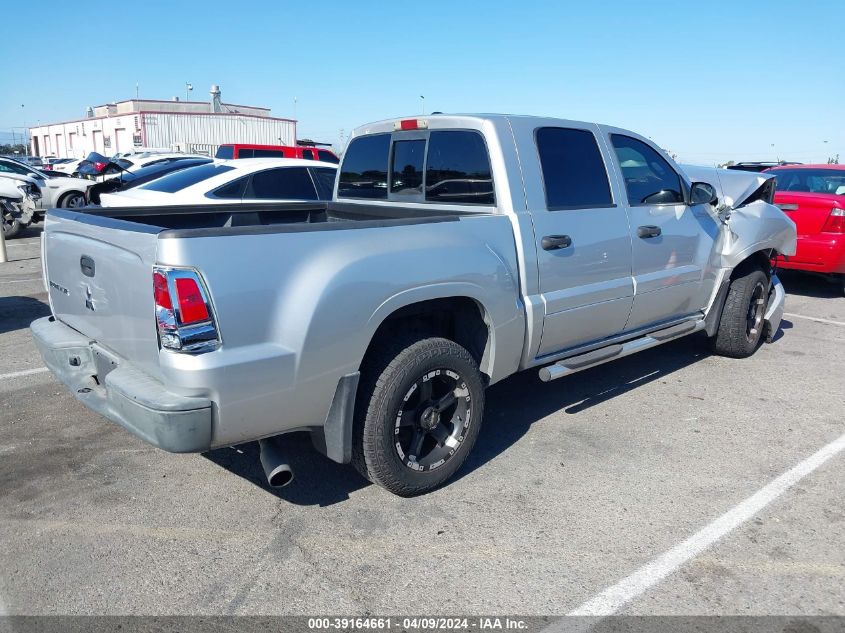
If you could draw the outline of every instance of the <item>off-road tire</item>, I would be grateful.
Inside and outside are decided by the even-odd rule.
[[[770,281],[765,272],[759,268],[753,268],[737,275],[730,283],[729,291],[723,308],[717,333],[710,339],[711,350],[720,355],[735,358],[745,358],[751,356],[759,346],[763,337],[765,323],[761,320],[768,302]],[[751,326],[751,312],[759,313],[760,318],[755,328]],[[763,305],[758,304],[761,288]],[[755,306],[750,305],[754,300]]]
[[[356,400],[352,463],[361,475],[399,496],[414,496],[430,491],[452,477],[465,461],[479,434],[484,408],[484,384],[476,362],[466,349],[451,340],[440,338],[423,338],[409,336],[396,339],[371,352],[362,367],[361,379]],[[459,375],[467,390],[471,403],[469,427],[463,431],[463,439],[443,464],[432,470],[414,470],[403,462],[395,446],[394,425],[409,389],[423,377],[437,370],[448,370]]]

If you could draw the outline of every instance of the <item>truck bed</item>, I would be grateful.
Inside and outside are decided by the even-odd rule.
[[[60,217],[86,223],[109,224],[116,228],[154,233],[160,233],[160,237],[206,237],[220,235],[233,235],[331,230],[351,228],[365,228],[449,221],[474,212],[421,209],[405,206],[392,206],[355,204],[331,202],[294,202],[290,203],[268,203],[121,207],[112,208],[92,207],[76,210],[54,209],[49,212],[53,217]],[[104,223],[103,218],[110,218],[115,223]]]

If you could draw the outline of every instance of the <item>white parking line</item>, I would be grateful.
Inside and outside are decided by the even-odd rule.
[[[40,367],[31,369],[18,371],[5,374],[0,374],[0,380],[21,377],[46,372],[49,370],[45,367]]]
[[[753,517],[760,511],[779,497],[791,487],[845,449],[845,434],[843,434],[736,506],[681,543],[640,568],[630,575],[568,613],[571,616],[611,616],[628,603],[677,570],[684,564],[697,556],[724,536]]]
[[[845,322],[843,322],[815,317],[806,316],[792,313],[784,313],[784,316],[788,317],[795,318],[803,319],[817,322],[836,325],[845,326]]]
[[[43,280],[40,276],[35,278],[18,280],[6,280],[0,281],[0,284],[7,284],[20,283],[33,282],[37,281],[39,282]]]

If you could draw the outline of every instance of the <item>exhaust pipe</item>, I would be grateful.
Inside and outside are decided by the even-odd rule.
[[[279,436],[259,440],[260,452],[260,461],[269,485],[275,488],[280,488],[285,486],[292,482],[294,477],[293,472],[289,463],[286,451],[279,441]]]

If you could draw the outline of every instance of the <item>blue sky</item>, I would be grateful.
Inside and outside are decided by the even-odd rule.
[[[425,111],[538,114],[609,123],[644,133],[686,162],[711,163],[729,160],[823,160],[838,152],[845,162],[845,82],[841,30],[845,24],[845,1],[694,2],[504,2],[291,2],[171,1],[147,0],[130,5],[63,2],[14,2],[4,7],[3,72],[0,76],[0,129],[83,116],[86,106],[133,97],[138,81],[141,98],[183,97],[186,80],[194,85],[193,99],[206,100],[211,83],[220,84],[225,102],[271,107],[276,117],[297,114],[300,136],[337,143],[340,134],[369,121],[421,112],[423,94]]]

